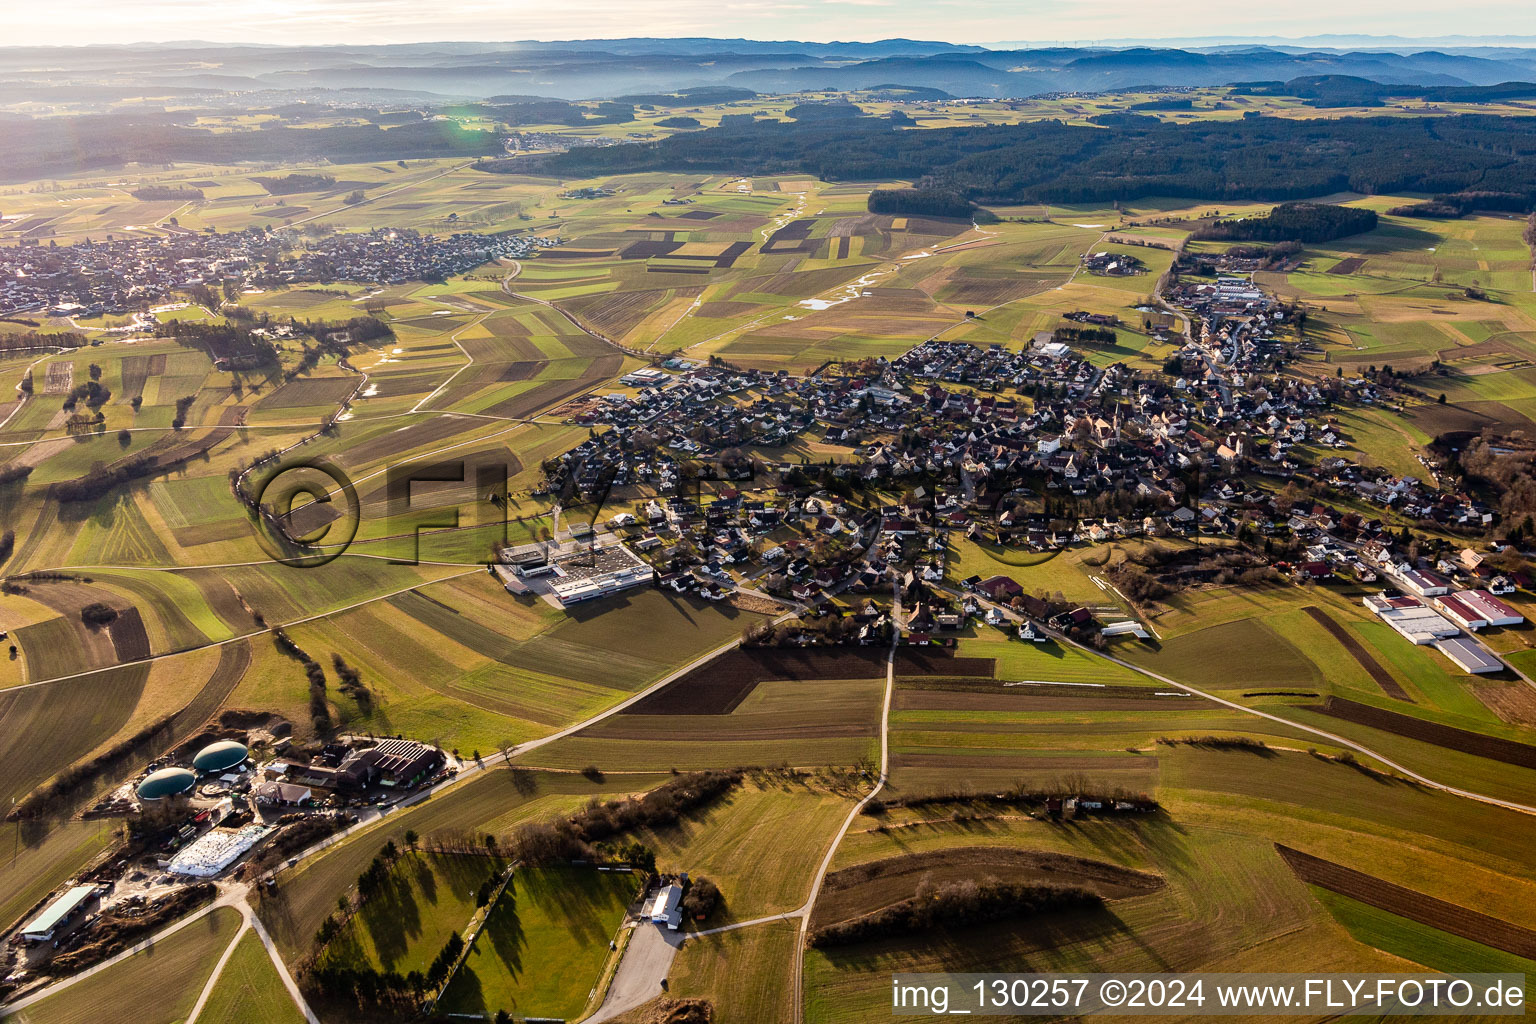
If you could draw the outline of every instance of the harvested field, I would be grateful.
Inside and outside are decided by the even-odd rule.
[[[622,337],[640,323],[651,309],[672,297],[668,288],[593,294],[564,300],[560,304],[609,336]],[[678,295],[690,296],[698,293],[698,289],[680,289]]]
[[[1456,361],[1478,359],[1518,358],[1522,353],[1509,345],[1505,338],[1518,336],[1506,334],[1489,338],[1481,342],[1438,350],[1438,356],[1443,361]]]
[[[248,408],[244,405],[222,408],[217,425],[202,436],[194,439],[184,439],[184,432],[172,432],[162,436],[149,446],[136,453],[122,457],[107,466],[106,471],[112,471],[141,459],[151,457],[157,460],[160,471],[165,472],[180,464],[204,454],[228,439],[243,422]]]
[[[886,654],[873,649],[827,648],[787,650],[771,649],[737,649],[724,654],[636,704],[625,713],[632,715],[723,715],[731,713],[760,682],[771,680],[845,679],[881,678],[885,673]],[[931,673],[992,676],[992,659],[957,658],[904,651],[897,661],[897,674],[925,675]]]
[[[798,241],[808,238],[815,223],[815,219],[797,219],[774,232],[769,239],[769,244],[776,244],[781,242]]]
[[[6,229],[15,231],[25,234],[29,233],[46,224],[54,218],[46,216],[35,216],[18,222],[12,225],[8,225]]]
[[[171,744],[180,744],[196,733],[219,709],[243,677],[251,662],[251,645],[247,639],[221,646],[219,660],[211,676],[189,703],[176,713],[171,722]]]
[[[359,466],[441,442],[464,431],[467,421],[455,416],[434,416],[427,420],[399,428],[347,447],[339,456],[339,460],[350,466]]]
[[[1185,710],[1191,707],[1209,707],[1198,698],[1160,696],[1150,688],[1114,686],[1088,688],[1055,686],[1005,686],[998,681],[969,679],[933,679],[917,684],[903,682],[893,697],[893,711],[921,710],[972,711],[1014,710],[1028,712],[1069,711],[1114,711]]]
[[[613,257],[615,251],[611,249],[605,250],[585,250],[559,246],[545,249],[540,252],[540,260],[552,259],[561,260],[594,259]]]
[[[1365,670],[1387,695],[1396,699],[1411,703],[1412,699],[1396,680],[1373,657],[1354,636],[1350,634],[1338,623],[1317,606],[1307,606],[1301,609],[1332,635]]]
[[[318,406],[327,407],[339,406],[341,402],[349,396],[358,383],[356,378],[334,378],[298,379],[285,383],[263,399],[260,406],[264,409],[282,409]]]
[[[1449,433],[1461,432],[1476,433],[1489,426],[1506,433],[1516,429],[1530,431],[1536,426],[1530,419],[1501,402],[1486,401],[1482,402],[1450,402],[1445,405],[1433,403],[1407,407],[1403,415],[1426,434],[1436,437]]]
[[[828,875],[816,904],[811,925],[813,929],[866,915],[913,897],[924,881],[939,885],[952,882],[994,880],[1084,887],[1110,900],[1154,892],[1164,884],[1162,877],[1113,864],[1065,854],[998,847],[970,847],[928,851],[889,858],[838,870]]]
[[[1536,746],[1529,745],[1451,727],[1344,699],[1330,696],[1323,705],[1308,708],[1326,715],[1450,749],[1522,767],[1536,769]]]
[[[1349,275],[1358,272],[1367,262],[1365,258],[1353,257],[1342,260],[1325,272],[1331,275]]]
[[[149,375],[150,355],[131,355],[124,357],[121,363],[122,387],[123,394],[129,398],[142,395],[145,383]]]
[[[1157,770],[1156,758],[1137,755],[1107,752],[1076,755],[980,754],[958,749],[947,753],[896,753],[891,756],[891,768],[934,768],[976,770],[1005,770],[1017,775],[1101,771],[1123,771],[1129,773],[1146,774]]]
[[[620,258],[625,260],[642,259],[669,255],[682,247],[682,243],[670,241],[662,241],[646,240],[633,243],[624,248],[620,253]]]
[[[529,417],[560,404],[614,376],[622,366],[623,356],[616,352],[595,357],[589,368],[578,378],[563,380],[549,380],[510,398],[488,407],[483,412],[489,415],[517,418]]]
[[[1524,683],[1507,685],[1491,684],[1475,686],[1473,692],[1478,699],[1503,721],[1513,725],[1536,726],[1536,691]]]
[[[707,319],[727,319],[748,315],[762,308],[761,304],[750,302],[725,300],[702,303],[695,312],[696,317]]]
[[[140,663],[117,667],[51,687],[43,687],[0,693],[0,804],[9,805],[12,797],[19,798],[116,734],[130,718],[142,695],[151,666]],[[45,735],[50,742],[36,742]]]
[[[760,248],[759,252],[766,255],[813,254],[821,248],[824,239],[810,239],[810,233],[815,224],[815,219],[802,219],[793,221],[774,232]]]
[[[135,661],[150,657],[151,651],[150,642],[138,608],[129,608],[120,612],[107,629],[119,662]]]
[[[731,268],[738,257],[746,254],[750,247],[750,242],[738,241],[732,243],[715,258],[715,267],[719,269]]]
[[[44,395],[66,394],[72,388],[73,380],[73,363],[66,360],[53,362],[47,365],[44,381]]]
[[[1536,958],[1536,931],[1451,903],[1344,866],[1276,843],[1276,849],[1299,879],[1419,923],[1527,958]]]

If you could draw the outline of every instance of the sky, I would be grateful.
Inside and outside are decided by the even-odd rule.
[[[1536,4],[1529,0],[1473,0],[1449,5],[1442,0],[1291,0],[1287,4],[1156,0],[557,0],[117,0],[0,0],[0,45],[117,43],[197,39],[221,42],[284,43],[380,43],[455,40],[587,39],[632,36],[700,36],[812,41],[873,40],[897,36],[994,46],[1003,41],[1035,43],[1190,37],[1296,37],[1327,33],[1360,33],[1420,37],[1463,35],[1536,35]]]

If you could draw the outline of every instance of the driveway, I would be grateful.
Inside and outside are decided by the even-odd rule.
[[[661,983],[667,976],[678,948],[682,944],[684,932],[672,931],[648,921],[641,921],[637,925],[601,1007],[587,1020],[586,1024],[598,1024],[623,1014],[663,994]]]

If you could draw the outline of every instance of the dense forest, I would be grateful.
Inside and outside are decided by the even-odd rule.
[[[1507,100],[1536,98],[1536,84],[1528,82],[1506,82],[1495,85],[1469,86],[1420,86],[1400,84],[1386,84],[1361,77],[1345,75],[1321,75],[1297,78],[1286,82],[1240,82],[1232,91],[1237,94],[1286,96],[1299,98],[1316,107],[1377,107],[1386,105],[1388,99],[1420,98],[1430,102],[1495,102]]]
[[[879,118],[843,118],[833,124],[739,123],[644,144],[573,150],[562,155],[488,165],[487,170],[526,171],[537,167],[571,178],[643,170],[720,171],[736,174],[803,172],[834,180],[909,179],[926,188],[955,191],[976,202],[1098,202],[1158,196],[1204,199],[1298,200],[1341,191],[1450,193],[1470,190],[1517,193],[1529,208],[1536,203],[1536,127],[1529,118],[1470,115],[1442,118],[1249,119],[1178,124],[1138,122],[1133,126],[1073,126],[1054,121],[988,127],[898,131]]]
[[[957,191],[950,189],[876,189],[871,192],[867,204],[868,210],[873,213],[900,216],[924,216],[954,218],[970,218],[976,209],[973,203]]]
[[[1419,203],[1392,208],[1387,212],[1393,215],[1438,218],[1460,218],[1476,210],[1507,212],[1523,212],[1531,207],[1528,199],[1521,194],[1502,192],[1470,191],[1461,193],[1436,195],[1433,199]]]
[[[1302,202],[1291,202],[1278,205],[1265,216],[1219,221],[1199,229],[1191,236],[1197,239],[1236,241],[1284,242],[1291,241],[1315,244],[1369,231],[1377,226],[1378,216],[1375,211],[1334,205]]]

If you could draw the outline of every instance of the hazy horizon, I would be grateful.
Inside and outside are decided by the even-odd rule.
[[[865,42],[898,37],[1005,48],[1021,45],[1125,45],[1137,42],[1171,45],[1209,39],[1205,45],[1355,37],[1424,42],[1523,38],[1536,45],[1536,11],[1524,0],[1477,0],[1453,10],[1427,0],[1366,0],[1341,6],[1308,0],[1285,7],[1222,10],[1219,35],[1211,35],[1211,15],[1182,5],[1148,5],[1129,0],[1108,0],[1092,5],[1076,0],[819,0],[815,3],[691,0],[571,0],[556,7],[522,1],[468,0],[431,12],[412,0],[150,0],[129,5],[110,0],[64,0],[8,11],[7,46],[205,43],[218,44],[325,45],[445,42],[513,42],[665,37],[739,38],[766,41]],[[1468,35],[1467,25],[1496,26],[1498,30]]]

